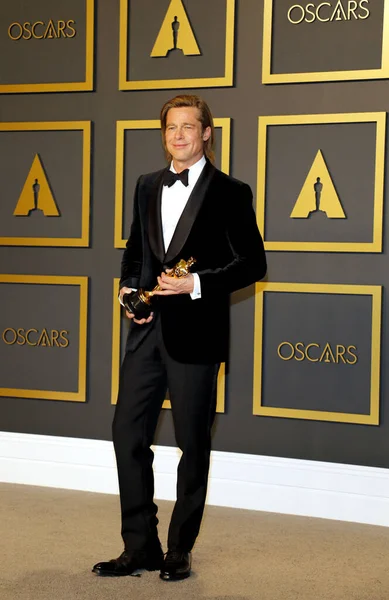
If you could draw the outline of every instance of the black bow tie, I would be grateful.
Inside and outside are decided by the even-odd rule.
[[[168,185],[166,186],[171,187],[176,181],[180,180],[183,184],[183,185],[187,187],[189,183],[188,181],[189,169],[186,169],[179,173],[175,173],[170,170],[165,171],[163,179],[163,185]]]

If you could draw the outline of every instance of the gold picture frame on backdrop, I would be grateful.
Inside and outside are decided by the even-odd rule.
[[[235,35],[235,0],[226,0],[226,32],[225,55],[225,71],[223,76],[219,77],[187,78],[176,79],[144,80],[127,80],[128,64],[128,4],[129,0],[120,0],[120,23],[119,46],[119,90],[140,90],[186,88],[229,87],[233,86],[234,41]]]
[[[94,88],[94,28],[95,0],[85,0],[86,4],[86,29],[85,33],[86,37],[85,44],[86,48],[85,57],[85,80],[80,82],[60,82],[38,83],[0,84],[0,93],[25,93],[62,92],[85,91],[92,91]]]
[[[255,310],[254,364],[253,401],[253,415],[309,420],[325,421],[371,425],[379,425],[380,385],[382,288],[383,287],[374,285],[357,285],[297,283],[271,283],[256,283]],[[370,414],[361,414],[334,412],[264,406],[262,402],[262,367],[264,316],[264,296],[265,292],[288,293],[331,294],[342,295],[368,295],[372,297],[371,351],[370,386]]]
[[[124,248],[127,240],[123,238],[123,228],[124,176],[124,135],[126,130],[141,130],[160,129],[160,120],[127,120],[127,121],[117,121],[116,156],[115,200],[114,248]],[[215,118],[214,121],[215,128],[221,129],[222,133],[221,162],[221,169],[224,173],[229,174],[230,164],[230,148],[231,126],[231,119],[228,117],[224,118]]]
[[[62,247],[89,247],[89,239],[90,204],[91,164],[91,121],[55,121],[51,122],[4,122],[0,123],[0,132],[49,131],[83,131],[82,168],[82,182],[81,237],[69,238],[41,237],[12,237],[4,236],[0,237],[0,246],[39,246]]]
[[[262,71],[262,83],[267,84],[294,83],[321,82],[360,80],[383,79],[389,78],[389,0],[384,0],[384,11],[383,38],[381,60],[381,67],[373,69],[360,69],[340,71],[327,71],[313,72],[291,73],[272,73],[273,22],[273,7],[275,0],[264,0],[263,46]]]
[[[10,388],[0,388],[0,397],[7,397],[30,398],[46,400],[55,400],[77,402],[86,402],[87,353],[87,323],[88,301],[88,277],[82,276],[54,276],[32,275],[20,275],[0,274],[0,283],[35,285],[79,286],[80,292],[79,331],[78,389],[77,392],[51,391],[45,390]]]
[[[119,386],[119,375],[121,360],[121,305],[118,299],[118,294],[119,278],[114,278],[113,285],[113,324],[112,347],[111,389],[111,404],[116,405]],[[225,363],[221,363],[218,376],[217,389],[217,400],[216,413],[225,413]],[[170,401],[166,399],[163,404],[162,408],[171,409]]]
[[[386,112],[381,112],[373,113],[327,114],[305,115],[270,116],[259,116],[258,121],[258,151],[257,174],[257,220],[259,228],[262,233],[266,250],[275,251],[329,252],[378,253],[382,252],[383,216],[386,130]],[[331,124],[346,124],[348,123],[375,123],[377,128],[376,134],[375,161],[373,238],[371,242],[323,242],[301,241],[270,241],[266,239],[266,195],[267,173],[267,133],[268,127],[275,126]]]

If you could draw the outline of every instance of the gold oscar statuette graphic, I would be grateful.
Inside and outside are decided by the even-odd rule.
[[[171,0],[170,4],[159,32],[150,56],[153,57],[166,57],[170,52],[181,51],[185,56],[194,55],[200,55],[201,53],[184,7],[182,0]]]
[[[346,217],[343,208],[321,150],[319,149],[290,216],[292,218],[307,218],[314,214],[325,213],[328,218],[335,219],[345,219]]]
[[[39,154],[36,154],[29,172],[24,184],[22,191],[13,214],[15,216],[29,216],[31,212],[40,211],[46,216],[52,216],[59,217],[60,213],[57,206],[46,174],[41,160]]]

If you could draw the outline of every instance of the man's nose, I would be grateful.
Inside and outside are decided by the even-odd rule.
[[[178,139],[183,137],[183,129],[179,128],[177,128],[175,132],[175,137],[178,138]]]

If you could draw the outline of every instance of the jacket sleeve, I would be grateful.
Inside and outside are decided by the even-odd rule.
[[[139,178],[135,189],[133,209],[133,219],[130,232],[130,235],[123,254],[121,265],[121,276],[119,286],[119,288],[126,287],[135,288],[139,288],[139,281],[141,273],[143,257],[143,250],[139,209],[139,198],[140,178]]]
[[[230,293],[260,280],[265,276],[267,269],[266,258],[262,238],[257,226],[255,213],[252,204],[253,197],[250,187],[246,184],[241,185],[236,198],[232,202],[226,203],[227,214],[226,219],[226,233],[233,257],[232,261],[224,266],[214,269],[205,269],[198,272],[200,278],[202,299],[218,293]]]

